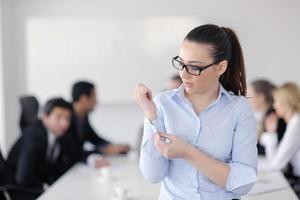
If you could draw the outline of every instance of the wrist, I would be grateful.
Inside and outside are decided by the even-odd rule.
[[[157,119],[157,117],[156,113],[154,114],[146,114],[148,113],[145,114],[147,118],[151,121],[153,121]]]

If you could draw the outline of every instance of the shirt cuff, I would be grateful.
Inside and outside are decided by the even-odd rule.
[[[150,140],[152,139],[148,139],[147,142],[146,140],[142,147],[142,150],[150,157],[156,159],[162,157],[162,156],[155,146],[153,140],[154,139]]]
[[[148,120],[151,127],[153,131],[153,132],[157,133],[158,132],[164,132],[164,127],[163,129],[164,125],[160,122],[162,121],[157,118],[155,120],[151,120],[147,118],[147,120]]]
[[[157,117],[155,120],[151,120],[147,118],[146,119],[147,123],[150,127],[152,130],[152,134],[150,130],[150,133],[147,138],[143,141],[142,146],[142,151],[143,151],[151,158],[157,159],[158,158],[162,157],[162,156],[154,144],[154,134],[158,132],[163,132],[163,125],[161,124],[159,119]]]
[[[253,183],[255,183],[257,179],[257,175],[256,170],[252,167],[243,164],[237,163],[229,163],[230,171],[227,181],[226,186],[226,190],[235,193],[235,194],[240,196],[244,195],[249,192],[253,185]]]

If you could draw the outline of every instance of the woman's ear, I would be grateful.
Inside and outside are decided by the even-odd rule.
[[[226,70],[228,65],[228,61],[226,60],[222,60],[224,61],[219,62],[218,66],[217,64],[216,71],[219,76],[221,76]]]

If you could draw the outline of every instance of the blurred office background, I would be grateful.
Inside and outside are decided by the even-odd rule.
[[[0,0],[0,145],[5,155],[20,133],[19,126],[19,96],[26,94],[31,94],[37,97],[42,105],[50,97],[61,95],[70,100],[71,85],[77,80],[89,80],[96,83],[99,103],[96,111],[92,115],[92,124],[102,135],[116,142],[123,142],[135,145],[137,134],[143,120],[142,114],[133,103],[131,95],[133,89],[139,82],[143,82],[156,92],[166,88],[169,77],[175,73],[171,65],[171,58],[177,54],[181,42],[189,30],[204,23],[212,23],[233,28],[237,32],[244,50],[248,81],[260,78],[266,78],[278,84],[288,81],[294,81],[300,84],[300,67],[299,63],[300,31],[300,1],[294,0],[277,1],[267,0],[263,1],[257,0],[247,1],[231,0],[225,1],[209,0],[164,1],[108,0]]]

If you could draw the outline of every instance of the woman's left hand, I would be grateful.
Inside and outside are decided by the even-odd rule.
[[[154,143],[156,147],[161,154],[168,159],[177,158],[187,158],[188,156],[188,154],[193,146],[189,144],[182,139],[176,136],[169,134],[161,132],[157,133],[156,133],[154,137]],[[168,142],[165,141],[165,137],[166,138]]]
[[[278,125],[278,118],[276,114],[274,113],[266,117],[265,122],[264,121],[265,125],[266,131],[270,133],[275,133],[277,129]]]

